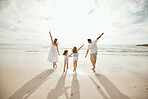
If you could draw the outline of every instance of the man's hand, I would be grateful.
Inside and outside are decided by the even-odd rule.
[[[86,54],[85,59],[87,56]]]
[[[86,58],[88,54],[89,50],[90,49],[87,49],[85,57]]]
[[[101,38],[101,36],[105,33],[102,33],[97,39],[97,40]]]

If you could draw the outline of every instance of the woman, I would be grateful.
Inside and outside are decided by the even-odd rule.
[[[50,30],[49,32],[51,39],[52,44],[50,49],[49,54],[47,59],[48,61],[53,63],[53,67],[54,69],[56,65],[57,68],[57,64],[56,64],[58,61],[58,53],[60,55],[58,48],[58,43],[56,37],[53,42],[52,36]]]

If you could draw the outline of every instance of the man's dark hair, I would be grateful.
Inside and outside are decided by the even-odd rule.
[[[91,41],[91,39],[86,39],[89,41]]]

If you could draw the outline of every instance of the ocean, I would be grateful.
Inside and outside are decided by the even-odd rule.
[[[98,54],[103,55],[122,55],[139,56],[148,56],[148,47],[143,46],[129,45],[124,44],[122,45],[98,45]],[[46,44],[40,44],[42,45],[38,44],[0,44],[0,52],[21,52],[28,53],[32,52],[37,53],[45,53],[49,52],[50,48],[50,45]],[[72,49],[71,47],[66,47],[63,45],[59,45],[59,50],[61,54],[65,51],[63,50],[68,50],[70,54]],[[79,52],[79,54],[85,54],[87,49],[87,45],[83,47]]]

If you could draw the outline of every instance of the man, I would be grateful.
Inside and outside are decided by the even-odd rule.
[[[97,58],[97,53],[98,47],[97,49],[97,44],[98,38],[99,40],[104,33],[102,33],[96,40],[92,41],[90,40],[92,39],[88,39],[88,43],[89,43],[88,47],[85,58],[87,57],[89,50],[91,50],[90,59],[93,66],[92,70],[96,69],[95,68],[95,66]]]

